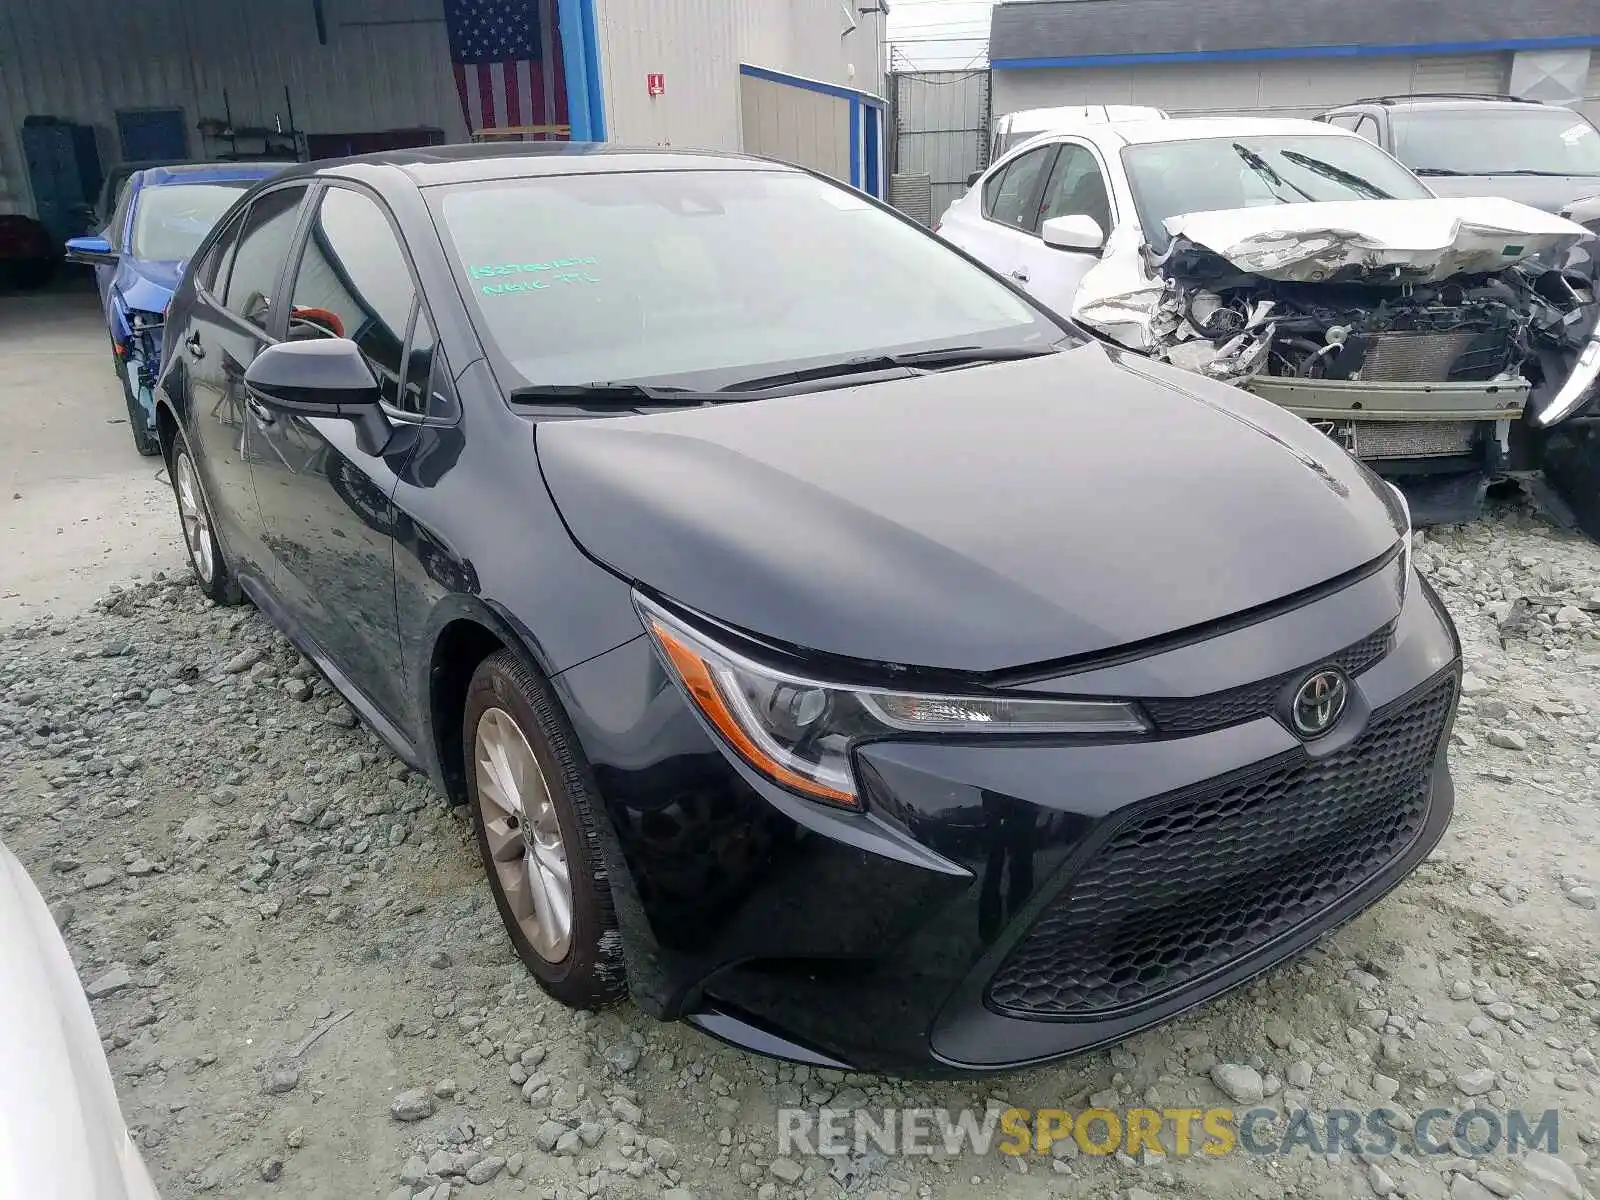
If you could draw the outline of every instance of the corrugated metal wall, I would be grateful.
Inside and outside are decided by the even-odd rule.
[[[609,136],[615,142],[738,151],[742,147],[740,64],[749,64],[877,94],[883,93],[883,14],[855,15],[856,29],[847,33],[849,14],[866,5],[855,0],[597,0],[597,19]],[[664,74],[664,95],[649,96],[647,76]]]
[[[596,7],[608,135],[612,141],[634,145],[737,150],[740,138],[737,28],[734,19],[735,0],[605,0]],[[647,78],[650,73],[664,74],[664,95],[649,96]]]
[[[213,156],[227,146],[202,142],[194,126],[201,117],[223,117],[223,89],[227,90],[235,124],[272,126],[276,117],[289,124],[283,90],[288,87],[296,126],[307,132],[356,132],[423,126],[441,127],[451,141],[466,137],[451,68],[440,0],[325,0],[327,45],[320,45],[310,3],[286,5],[256,0],[51,0],[47,3],[0,3],[0,211],[28,210],[30,204],[17,135],[24,115],[45,114],[97,125],[101,131],[103,162],[116,161],[115,109],[181,106],[190,132],[190,154]]]
[[[931,209],[934,220],[966,190],[966,177],[986,164],[989,121],[989,71],[930,71],[892,73],[889,85],[895,144],[891,170],[897,173],[927,173],[932,186]]]
[[[850,102],[845,99],[748,76],[740,76],[743,142],[745,151],[812,168],[847,183],[850,178],[849,130]]]
[[[1327,108],[1364,97],[1420,91],[1503,92],[1509,75],[1509,54],[1277,61],[1234,63],[1184,63],[1074,69],[1002,69],[993,71],[993,112],[996,116],[1029,108],[1087,103],[1123,103],[1155,105],[1178,115],[1268,114],[1278,116],[1311,116]]]

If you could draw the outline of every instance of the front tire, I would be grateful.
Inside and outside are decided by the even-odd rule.
[[[622,999],[627,989],[622,949],[595,824],[600,802],[589,781],[589,773],[570,727],[545,683],[512,652],[500,651],[481,662],[468,688],[463,727],[467,790],[480,855],[497,907],[519,957],[549,995],[572,1008],[597,1009]]]
[[[175,435],[169,470],[178,510],[181,533],[193,573],[202,592],[216,604],[227,606],[241,603],[242,593],[216,536],[213,518],[190,451],[181,431]]]

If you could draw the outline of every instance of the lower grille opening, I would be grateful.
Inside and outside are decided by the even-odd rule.
[[[1139,812],[1107,839],[1045,910],[990,981],[989,1003],[1004,1014],[1033,1018],[1090,1018],[1153,1003],[1276,941],[1367,883],[1414,842],[1426,822],[1431,772],[1457,686],[1453,675],[1411,701],[1377,715],[1361,738],[1336,754],[1315,761],[1300,752],[1244,774],[1220,779]]]

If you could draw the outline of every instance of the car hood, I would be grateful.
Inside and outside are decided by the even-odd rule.
[[[124,255],[117,266],[114,285],[128,308],[157,313],[163,313],[178,285],[183,262],[136,260]]]
[[[1424,181],[1430,190],[1443,197],[1498,197],[1524,204],[1549,213],[1558,213],[1569,204],[1600,190],[1600,180],[1593,176],[1499,176],[1472,175],[1468,176],[1427,176]]]
[[[1170,218],[1164,223],[1173,240],[1167,258],[1196,246],[1215,254],[1239,270],[1279,281],[1320,282],[1384,278],[1389,281],[1434,282],[1460,275],[1498,272],[1533,256],[1557,256],[1591,234],[1574,222],[1498,196],[1352,201],[1278,205],[1191,213]]]
[[[593,557],[622,575],[718,620],[791,645],[854,659],[982,673],[1106,651],[1227,617],[1320,584],[1382,556],[1397,540],[1378,482],[1303,421],[1242,392],[1091,343],[1053,356],[832,391],[687,411],[539,424],[535,439],[546,482],[573,536]]]
[[[93,1017],[67,950],[41,897],[16,858],[0,845],[0,946],[5,946],[6,966],[0,973],[0,1076],[8,1082],[0,1090],[0,1196],[53,1200],[158,1200],[150,1178],[126,1131]]]

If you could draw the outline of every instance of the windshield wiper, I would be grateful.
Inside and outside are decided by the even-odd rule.
[[[1417,167],[1412,169],[1412,173],[1418,176],[1437,176],[1464,177],[1469,173],[1449,168],[1439,167]]]
[[[1303,189],[1283,179],[1267,161],[1263,156],[1240,143],[1234,142],[1231,147],[1245,163],[1271,186],[1291,189],[1308,201],[1312,201],[1313,197]]]
[[[1373,199],[1391,199],[1395,197],[1362,177],[1328,162],[1293,150],[1282,150],[1283,158],[1335,182],[1341,183]]]
[[[722,389],[722,393],[761,390],[802,383],[896,370],[934,370],[967,365],[1032,358],[1056,353],[1055,348],[1035,347],[986,347],[970,345],[894,354],[871,355],[739,381]]]
[[[1595,177],[1596,172],[1580,171],[1558,171],[1527,169],[1514,169],[1484,172],[1484,174],[1500,176],[1568,177],[1580,177],[1584,178]]]
[[[691,406],[727,400],[726,396],[678,387],[628,383],[596,382],[592,383],[528,385],[512,388],[508,394],[510,400],[523,403],[554,402],[575,402],[581,407],[593,407],[609,409],[666,406]]]

